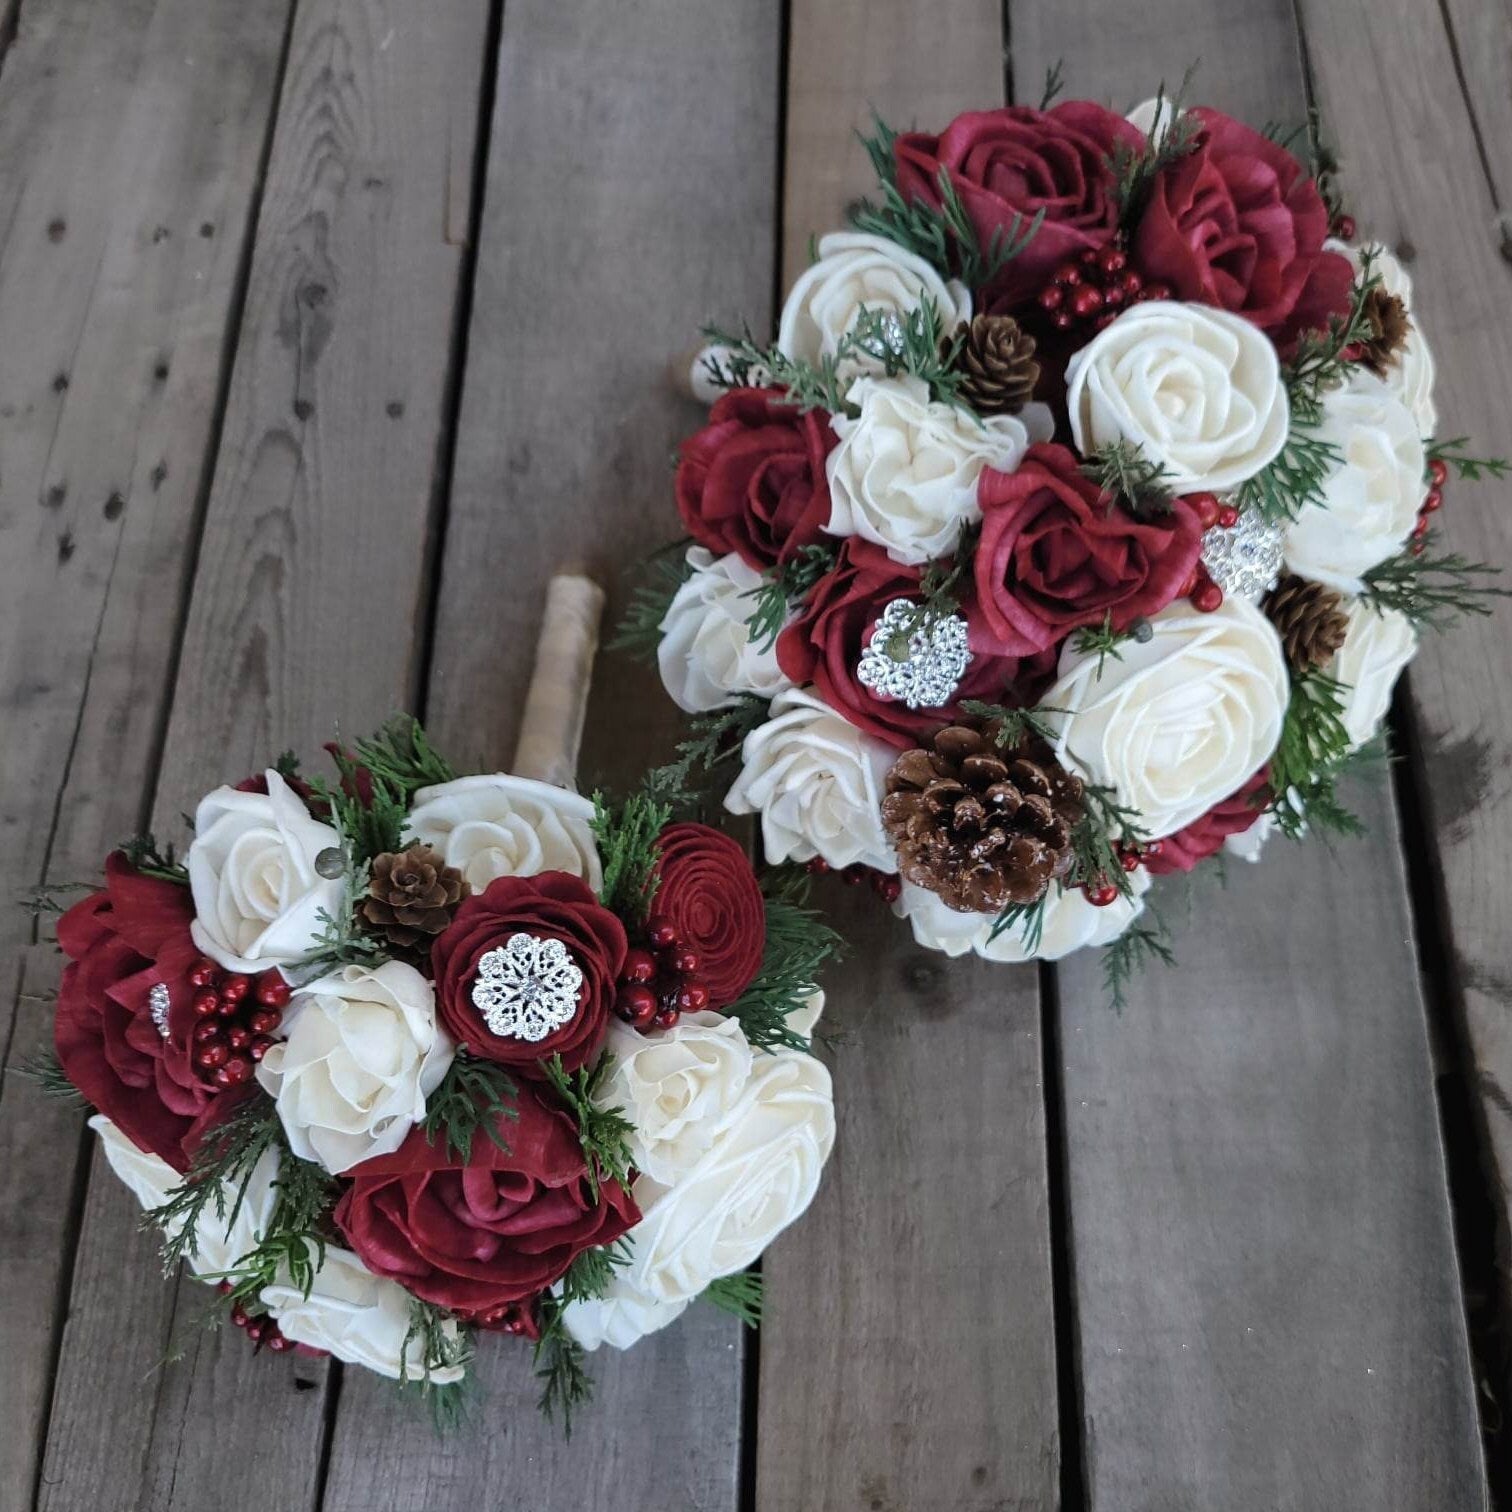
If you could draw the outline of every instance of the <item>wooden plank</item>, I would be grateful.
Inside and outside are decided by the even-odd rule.
[[[769,1302],[760,1347],[757,1505],[769,1509],[1049,1507],[1058,1497],[1057,1399],[1038,983],[1035,971],[930,956],[913,946],[908,930],[869,898],[846,901],[842,926],[854,947],[830,991],[828,1014],[847,1039],[837,1052],[839,1137],[826,1184],[806,1222],[783,1237],[765,1262]],[[995,0],[959,0],[923,7],[902,1],[797,0],[792,9],[784,202],[785,286],[805,266],[809,236],[842,226],[846,202],[868,188],[868,162],[855,138],[877,110],[890,124],[938,129],[958,111],[1003,99],[1003,16]]]
[[[470,0],[430,4],[422,21],[402,0],[314,0],[296,20],[255,245],[245,312],[155,805],[161,831],[206,788],[256,769],[289,744],[314,755],[333,729],[367,729],[412,696],[427,589],[427,555],[468,226],[468,199],[456,189],[470,180],[488,13]],[[175,1296],[157,1275],[128,1198],[98,1165],[89,1190],[44,1476],[43,1507],[198,1509],[221,1503],[229,1476],[257,1467],[244,1503],[293,1509],[314,1504],[324,1435],[326,1366],[296,1357],[254,1357],[244,1339],[227,1327],[190,1335],[186,1358],[152,1375],[152,1362],[205,1305],[205,1289],[185,1280]]]
[[[1261,867],[1241,873],[1178,933],[1179,972],[1146,977],[1122,1016],[1107,1012],[1096,959],[1070,962],[1059,974],[1061,1074],[1086,1482],[1092,1504],[1134,1508],[1480,1507],[1485,1494],[1442,1151],[1397,825],[1387,789],[1365,796],[1372,838],[1327,852],[1274,840]],[[1202,56],[1199,96],[1254,121],[1300,118],[1305,103],[1291,4],[1167,0],[1148,8],[1135,38],[1110,0],[1082,0],[1054,8],[1014,7],[1014,64],[1026,94],[1058,55],[1071,59],[1068,92],[1119,101],[1148,92],[1174,59]]]
[[[1449,4],[1458,42],[1452,49],[1438,9],[1393,1],[1383,4],[1302,7],[1317,89],[1328,129],[1348,161],[1347,191],[1360,225],[1397,250],[1414,277],[1414,304],[1437,359],[1437,403],[1441,436],[1472,435],[1480,452],[1512,455],[1506,395],[1512,387],[1512,269],[1505,211],[1512,193],[1512,26],[1504,7]],[[1409,701],[1417,736],[1417,778],[1436,855],[1418,861],[1435,867],[1447,957],[1433,985],[1467,1052],[1451,1073],[1479,1137],[1490,1206],[1479,1238],[1494,1255],[1494,1310],[1512,1315],[1512,1018],[1512,944],[1505,926],[1508,846],[1512,846],[1512,711],[1507,698],[1507,645],[1512,609],[1501,603],[1493,617],[1458,623],[1448,634],[1429,636],[1409,675]],[[1507,514],[1508,483],[1453,483],[1448,487],[1441,531],[1446,548],[1479,560],[1512,565],[1512,523]],[[1492,1394],[1504,1423],[1512,1388],[1505,1324],[1498,1322],[1491,1333]],[[1369,41],[1362,70],[1348,75],[1329,54],[1352,37]],[[1453,81],[1462,66],[1473,122]]]
[[[633,7],[611,0],[510,0],[504,10],[497,93],[426,722],[458,765],[486,769],[510,757],[548,574],[560,565],[587,566],[606,581],[674,532],[667,458],[699,413],[668,390],[666,363],[704,317],[768,319],[773,256],[780,16],[765,1],[647,0]],[[485,1401],[463,1447],[436,1438],[428,1422],[378,1379],[348,1371],[342,1387],[324,1505],[327,1511],[497,1504],[549,1509],[604,1505],[712,1512],[736,1506],[744,1342],[734,1321],[701,1306],[624,1356],[606,1348],[590,1360],[598,1389],[569,1443],[538,1416],[528,1351],[510,1339],[484,1340],[479,1362]],[[677,720],[654,676],[615,660],[600,664],[583,770],[622,783],[666,756]],[[625,603],[617,591],[608,610],[612,621]]]
[[[242,283],[248,230],[274,100],[287,5],[248,7],[217,0],[155,0],[103,7],[84,0],[28,0],[25,24],[0,74],[0,389],[0,844],[11,859],[13,887],[93,877],[108,846],[141,827],[164,723],[211,439],[216,427]],[[51,1376],[77,1223],[71,1200],[80,1142],[9,1077],[0,1086],[0,1163],[11,1195],[31,1201],[3,1225],[19,1248],[0,1297],[0,1348],[7,1359],[0,1503],[30,1505],[51,1392]],[[21,908],[0,909],[0,961],[8,973],[36,932]],[[15,1055],[37,1035],[35,1006],[13,1025],[10,993],[0,1003],[0,1037]]]

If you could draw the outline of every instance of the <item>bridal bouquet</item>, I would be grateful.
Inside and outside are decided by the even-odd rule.
[[[881,193],[852,212],[852,228],[821,237],[783,305],[775,343],[710,329],[691,384],[713,409],[677,458],[675,497],[689,541],[662,558],[621,639],[655,654],[668,692],[739,767],[723,801],[732,813],[759,815],[767,857],[870,877],[924,947],[1016,962],[1118,941],[1107,967],[1115,996],[1133,963],[1170,954],[1144,898],[1153,875],[1186,871],[1224,852],[1255,860],[1268,833],[1359,827],[1336,792],[1342,775],[1375,747],[1395,682],[1425,626],[1458,609],[1485,613],[1489,568],[1432,547],[1447,475],[1505,471],[1436,436],[1433,357],[1415,318],[1409,274],[1384,247],[1357,238],[1326,158],[1208,108],[1186,109],[1161,94],[1126,119],[1088,101],[966,113],[940,133],[879,131],[868,143]]]
[[[570,1410],[589,1390],[582,1354],[604,1343],[626,1347],[704,1297],[754,1321],[760,1280],[746,1269],[813,1198],[835,1131],[830,1075],[806,1048],[823,1000],[813,977],[834,939],[781,887],[763,887],[737,841],[699,823],[679,822],[650,790],[615,804],[502,772],[458,777],[410,720],[350,749],[331,745],[338,780],[306,779],[292,757],[200,801],[184,861],[142,839],[108,857],[104,885],[63,912],[56,934],[68,961],[56,1002],[56,1059],[42,1074],[88,1101],[106,1158],[161,1232],[166,1259],[219,1289],[213,1308],[266,1350],[315,1349],[418,1387],[440,1407],[455,1403],[481,1331],[524,1335],[536,1343],[546,1409]]]

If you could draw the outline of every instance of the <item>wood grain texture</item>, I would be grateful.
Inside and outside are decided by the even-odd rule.
[[[1512,189],[1512,28],[1505,4],[1450,5],[1459,47],[1452,50],[1439,9],[1393,0],[1383,4],[1302,5],[1319,103],[1347,166],[1346,191],[1361,228],[1395,249],[1414,277],[1414,307],[1436,357],[1440,436],[1472,435],[1481,454],[1512,455],[1512,427],[1506,397],[1512,389],[1512,280],[1505,212]],[[1505,691],[1512,606],[1501,602],[1492,618],[1469,621],[1427,638],[1409,673],[1409,697],[1421,744],[1420,788],[1437,849],[1449,955],[1439,989],[1461,1021],[1471,1063],[1463,1085],[1478,1102],[1497,1218],[1496,1257],[1503,1319],[1512,1311],[1512,1243],[1507,1230],[1512,1188],[1512,943],[1507,927],[1508,853],[1512,843],[1512,706]],[[1512,564],[1511,482],[1449,483],[1440,533],[1443,546],[1479,560]],[[1336,50],[1363,35],[1370,45],[1359,69],[1343,69]],[[1480,136],[1453,81],[1456,62],[1462,64]],[[1512,1397],[1512,1380],[1504,1378],[1491,1387],[1502,1408]]]
[[[700,415],[666,384],[667,356],[704,317],[768,319],[774,243],[779,15],[765,0],[648,0],[633,7],[611,0],[510,0],[506,7],[426,724],[459,769],[487,769],[507,759],[516,742],[547,578],[556,570],[586,569],[612,588],[605,624],[616,624],[626,602],[616,575],[671,533],[669,456]],[[389,1384],[355,1370],[343,1380],[324,1506],[326,1511],[508,1505],[547,1511],[603,1506],[711,1512],[736,1506],[744,1342],[733,1320],[702,1306],[625,1355],[605,1348],[589,1360],[598,1388],[569,1442],[537,1415],[529,1351],[511,1339],[483,1339],[478,1366],[484,1396],[472,1428],[439,1442],[425,1417],[396,1402]],[[653,674],[601,659],[590,708],[581,787],[591,789],[596,773],[623,785],[668,753],[678,720]]]
[[[914,947],[906,928],[868,895],[845,907],[843,927],[854,948],[830,985],[828,1015],[848,1036],[836,1051],[838,1143],[814,1210],[776,1245],[764,1263],[768,1301],[761,1343],[756,1503],[765,1512],[817,1512],[821,1509],[924,1512],[1055,1506],[1058,1496],[1057,1402],[1038,984],[1035,972],[930,956]],[[809,235],[843,227],[847,201],[869,188],[867,157],[854,137],[877,111],[894,126],[942,127],[957,111],[1003,99],[1003,21],[996,0],[959,0],[923,7],[904,1],[796,0],[792,8],[784,202],[785,286],[806,264]]]
[[[107,848],[143,826],[198,532],[197,510],[232,342],[248,228],[273,107],[287,4],[250,7],[224,0],[138,0],[112,7],[76,0],[32,0],[0,74],[0,456],[0,842],[8,861],[9,891],[96,876]],[[0,1394],[0,1506],[30,1506],[39,1459],[75,1231],[74,1194],[83,1178],[77,1123],[37,1109],[36,1096],[10,1076],[0,1083],[0,1169],[6,1174],[0,1354],[7,1362]],[[0,912],[0,969],[9,977],[37,930],[10,897]],[[12,1061],[39,1036],[36,1005],[14,1026],[10,990],[0,1001],[0,1042],[9,1042]]]
[[[366,730],[413,695],[428,546],[467,227],[467,198],[456,190],[470,178],[487,13],[469,0],[430,5],[422,21],[400,0],[315,0],[297,16],[255,243],[246,306],[153,815],[162,833],[208,788],[256,769],[291,744],[313,758],[334,729]],[[43,1507],[201,1509],[221,1501],[229,1475],[257,1466],[241,1504],[292,1510],[314,1504],[324,1431],[325,1363],[254,1356],[235,1330],[192,1331],[209,1294],[196,1282],[164,1287],[127,1199],[98,1161],[88,1196],[43,1485]],[[185,1358],[153,1374],[152,1365],[175,1331],[186,1338]]]
[[[1372,838],[1327,850],[1272,841],[1260,868],[1243,872],[1176,931],[1180,971],[1145,976],[1122,1016],[1106,1010],[1097,959],[1069,961],[1059,973],[1059,1037],[1086,1477],[1092,1506],[1121,1509],[1480,1508],[1485,1492],[1430,1059],[1395,816],[1385,787],[1364,796]],[[1067,92],[1124,101],[1151,92],[1161,69],[1200,55],[1199,97],[1255,121],[1300,119],[1305,101],[1291,4],[1169,0],[1146,9],[1137,36],[1120,28],[1121,10],[1104,0],[1047,7],[1014,6],[1015,69],[1026,94],[1057,55],[1073,59]]]

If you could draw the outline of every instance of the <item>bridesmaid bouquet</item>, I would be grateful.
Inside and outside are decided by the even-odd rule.
[[[710,329],[691,376],[709,421],[680,448],[674,491],[688,540],[661,558],[622,639],[655,655],[668,692],[737,767],[724,806],[759,818],[767,856],[870,878],[924,947],[1000,961],[1055,960],[1085,945],[1114,945],[1106,966],[1115,999],[1134,964],[1170,953],[1145,897],[1153,879],[1228,854],[1256,860],[1268,835],[1359,829],[1338,793],[1341,778],[1377,750],[1394,683],[1427,628],[1456,611],[1487,613],[1491,568],[1437,548],[1434,530],[1448,476],[1506,472],[1438,435],[1433,363],[1402,262],[1355,231],[1328,159],[1302,136],[1286,138],[1160,94],[1126,119],[1089,100],[965,113],[939,134],[878,129],[867,144],[881,184],[844,230],[821,237],[783,305],[775,342]]]

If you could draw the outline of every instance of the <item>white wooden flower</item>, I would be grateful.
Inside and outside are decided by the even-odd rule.
[[[1367,743],[1377,733],[1387,713],[1396,680],[1418,650],[1418,635],[1409,618],[1395,610],[1374,608],[1357,599],[1347,609],[1348,628],[1345,639],[1328,667],[1328,674],[1345,686],[1342,718],[1353,748]]]

